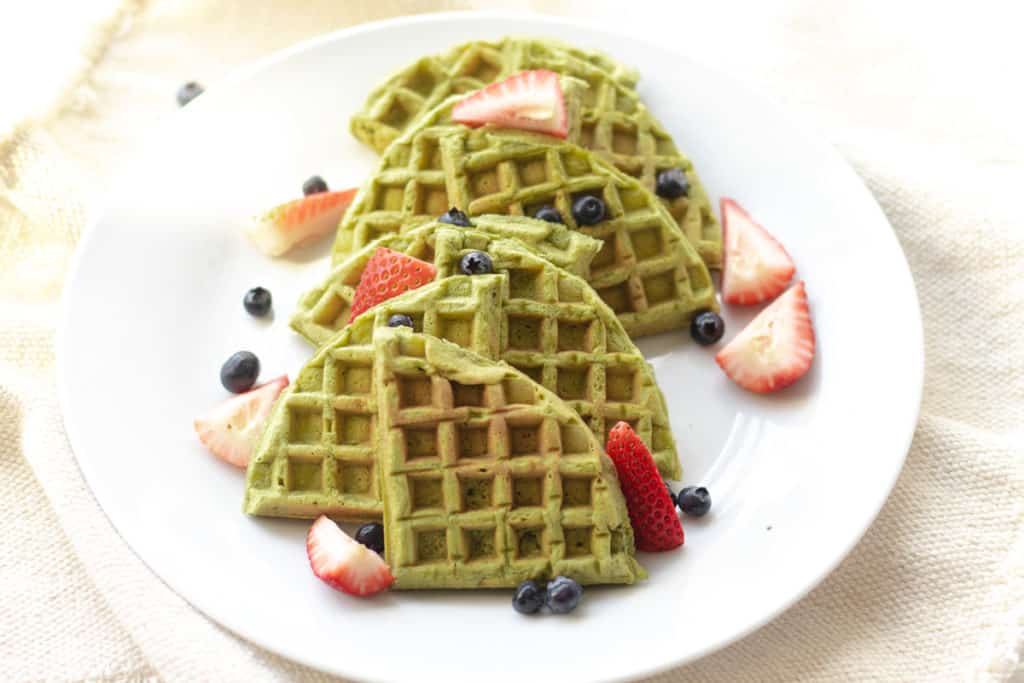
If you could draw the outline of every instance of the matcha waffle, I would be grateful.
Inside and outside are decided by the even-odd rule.
[[[709,267],[721,265],[721,231],[704,188],[690,160],[676,146],[671,136],[640,100],[633,87],[636,78],[622,78],[623,69],[606,58],[599,59],[561,45],[534,39],[506,38],[496,43],[478,42],[461,45],[443,54],[424,58],[395,74],[370,94],[362,111],[352,118],[351,129],[355,137],[381,152],[404,132],[422,125],[437,113],[426,113],[450,95],[470,92],[522,70],[547,69],[583,82],[587,86],[579,90],[579,115],[570,128],[569,140],[592,151],[626,174],[638,179],[648,189],[654,192],[659,172],[676,167],[685,173],[690,188],[684,195],[661,200]]]
[[[379,453],[384,504],[385,552],[397,589],[511,587],[524,580],[569,575],[582,584],[632,583],[646,575],[635,559],[633,535],[615,469],[572,408],[517,371],[435,338],[403,328],[384,328],[376,333],[374,381],[379,410]]]
[[[581,50],[550,39],[503,38],[497,41],[475,41],[456,46],[443,53],[424,57],[394,74],[370,92],[362,110],[351,118],[350,127],[353,134],[359,140],[381,152],[422,116],[450,96],[472,92],[519,71],[535,69],[546,69],[586,81],[597,78],[604,78],[631,88],[638,79],[638,72],[615,62],[599,52]]]
[[[244,509],[251,514],[308,518],[324,513],[340,519],[360,520],[379,518],[381,511],[378,463],[374,456],[374,437],[378,431],[372,382],[374,337],[395,313],[411,316],[416,331],[444,338],[489,359],[504,361],[559,396],[576,411],[603,446],[609,429],[619,420],[627,421],[648,445],[664,477],[679,480],[681,473],[664,400],[649,366],[609,310],[583,281],[522,249],[520,265],[501,274],[447,277],[390,299],[365,312],[322,346],[276,403],[248,467]]]
[[[639,336],[684,327],[696,310],[717,308],[709,271],[662,203],[635,179],[625,175],[584,149],[552,137],[524,132],[441,124],[410,132],[388,148],[377,171],[369,177],[340,224],[334,248],[336,261],[385,234],[407,231],[430,221],[454,205],[472,216],[495,213],[530,217],[542,206],[554,206],[568,226],[604,242],[592,263],[589,282],[618,316],[631,336]],[[572,203],[583,194],[600,197],[607,207],[606,218],[593,226],[579,226],[573,216]]]
[[[456,228],[446,223],[432,222],[405,233],[386,235],[350,255],[334,267],[325,279],[302,297],[291,321],[291,327],[316,346],[322,344],[348,323],[352,299],[364,268],[376,249],[382,247],[397,251],[434,264],[439,279],[460,273],[459,262],[468,251],[486,251],[491,258],[495,272],[502,272],[521,263],[523,249],[543,256],[546,260],[575,274],[586,276],[591,261],[600,247],[600,242],[560,225],[531,219],[505,216],[480,216],[475,218],[473,228]]]

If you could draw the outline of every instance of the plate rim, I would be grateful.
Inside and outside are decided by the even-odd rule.
[[[898,251],[909,288],[908,292],[914,315],[907,328],[917,361],[907,368],[906,384],[912,389],[913,407],[899,447],[902,454],[894,465],[888,481],[878,488],[878,498],[848,542],[804,587],[785,596],[778,605],[724,639],[654,665],[640,665],[624,676],[595,679],[602,681],[623,681],[654,675],[698,661],[741,640],[778,618],[820,585],[852,552],[878,517],[903,470],[919,421],[924,385],[925,352],[923,320],[917,288],[906,254],[887,215],[860,175],[814,123],[757,88],[756,84],[737,78],[679,47],[655,36],[651,42],[678,55],[726,83],[733,84],[755,96],[784,121],[800,123],[798,137],[821,153],[834,155],[888,228],[887,235]],[[391,680],[313,663],[301,651],[286,644],[265,642],[232,617],[214,613],[193,601],[170,580],[154,569],[128,539],[95,492],[96,471],[79,456],[75,448],[78,430],[67,409],[71,404],[66,347],[72,315],[70,285],[76,281],[87,246],[110,209],[119,178],[126,175],[143,160],[148,149],[147,140],[184,116],[196,116],[205,110],[201,98],[191,106],[169,113],[154,123],[149,134],[139,139],[112,175],[109,186],[100,196],[76,246],[63,283],[54,338],[55,366],[58,405],[71,452],[95,502],[130,552],[161,582],[203,616],[219,624],[244,641],[315,670],[365,681]],[[468,21],[526,20],[550,26],[584,27],[593,32],[639,39],[633,32],[611,30],[590,19],[549,15],[530,11],[488,10],[484,11],[451,11],[406,15],[358,24],[311,37],[240,65],[213,83],[216,88],[244,81],[293,56],[348,37],[408,25]]]

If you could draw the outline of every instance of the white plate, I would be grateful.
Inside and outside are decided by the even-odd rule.
[[[343,31],[278,54],[204,95],[154,134],[139,163],[118,184],[105,213],[85,236],[68,284],[59,353],[59,381],[67,431],[87,481],[117,529],[148,566],[197,608],[242,636],[303,663],[351,677],[395,681],[516,680],[609,680],[635,676],[695,659],[759,627],[801,597],[838,564],[873,520],[901,467],[915,424],[921,389],[923,356],[919,311],[908,267],[886,219],[861,182],[835,151],[767,103],[707,68],[640,40],[542,18],[494,15],[437,15],[409,18]],[[248,518],[240,512],[243,475],[207,454],[193,435],[191,419],[226,397],[218,382],[219,365],[233,350],[251,349],[262,358],[264,378],[297,371],[310,351],[286,326],[293,300],[323,273],[326,247],[289,261],[263,259],[240,234],[246,216],[297,193],[304,178],[321,172],[335,188],[360,182],[376,157],[346,134],[346,121],[380,77],[413,59],[463,40],[507,34],[553,35],[610,53],[641,68],[643,97],[693,159],[713,198],[735,196],[787,246],[808,285],[819,350],[810,376],[780,394],[760,398],[736,388],[713,363],[713,350],[697,347],[682,331],[642,342],[666,395],[688,482],[707,484],[714,498],[714,512],[702,521],[686,520],[687,542],[683,551],[642,557],[651,579],[632,588],[590,589],[574,616],[525,619],[510,609],[510,591],[395,594],[364,602],[336,593],[311,576],[304,549],[305,522]],[[278,316],[269,324],[247,317],[240,304],[244,291],[258,284],[272,289]],[[751,311],[725,311],[730,337],[752,316]]]

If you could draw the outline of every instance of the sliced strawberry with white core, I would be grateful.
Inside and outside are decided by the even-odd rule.
[[[367,596],[386,590],[395,581],[388,566],[378,554],[351,538],[328,517],[321,515],[311,527],[307,537],[307,552],[313,573],[332,587],[354,596]]]
[[[276,206],[252,222],[247,231],[249,237],[263,253],[274,257],[282,255],[296,246],[310,242],[336,229],[344,213],[355,197],[357,188],[317,193]]]
[[[789,255],[780,243],[759,224],[733,199],[723,198],[720,205],[722,218],[723,246],[721,285],[723,301],[733,304],[756,304],[771,300],[785,290],[795,271],[795,267]]]
[[[562,138],[568,135],[568,123],[564,98],[558,74],[547,70],[535,70],[518,73],[469,95],[454,106],[451,117],[454,121],[472,126],[477,126],[490,123],[500,127],[540,132]]]
[[[804,282],[800,281],[761,312],[726,346],[716,355],[715,360],[729,377],[745,389],[760,393],[775,391],[791,384],[804,375],[810,367],[815,353],[815,336],[808,306]]]
[[[194,420],[194,427],[202,443],[215,455],[226,462],[241,468],[247,467],[254,447],[261,433],[264,424],[276,400],[289,383],[288,376],[281,376],[247,392],[230,398],[205,415]]]

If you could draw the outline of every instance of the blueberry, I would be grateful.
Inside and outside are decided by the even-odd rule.
[[[573,204],[572,209],[573,216],[577,224],[587,226],[596,224],[604,220],[606,213],[606,206],[603,200],[595,196],[588,195],[579,197]]]
[[[382,524],[375,522],[362,525],[357,531],[355,535],[355,540],[370,549],[379,554],[383,554],[384,550],[384,528]]]
[[[220,377],[222,385],[229,391],[236,394],[247,392],[255,385],[260,369],[259,359],[252,353],[247,351],[241,351],[234,354],[226,360],[221,369]]]
[[[682,489],[678,495],[678,506],[682,512],[689,515],[699,517],[704,515],[710,510],[711,504],[711,499],[708,490],[703,487],[696,487],[690,486]]]
[[[545,592],[533,581],[527,580],[519,584],[515,591],[513,599],[513,606],[516,611],[522,614],[532,614],[540,610],[545,601]]]
[[[679,197],[688,195],[690,184],[684,172],[679,168],[673,167],[662,171],[657,175],[656,184],[656,194],[661,197],[669,199],[674,199]]]
[[[438,222],[463,227],[472,227],[473,225],[465,213],[457,208],[453,207],[438,218]]]
[[[669,496],[673,506],[677,506],[677,498],[676,494],[672,491],[671,487],[666,483],[666,487],[668,491]]]
[[[303,195],[307,196],[319,193],[327,192],[329,189],[325,180],[320,175],[313,175],[304,182],[302,187]]]
[[[583,588],[574,580],[564,576],[558,576],[548,583],[545,603],[554,614],[564,614],[572,611],[578,605],[583,593]]]
[[[181,86],[177,93],[177,102],[179,106],[184,106],[204,92],[204,88],[196,82],[190,81]]]
[[[723,319],[717,313],[710,311],[701,311],[695,315],[691,322],[690,329],[691,336],[698,344],[705,345],[713,344],[720,340],[723,336],[725,327]]]
[[[493,273],[493,263],[489,255],[484,252],[476,251],[472,251],[463,256],[460,262],[460,270],[467,275],[477,275]]]
[[[387,324],[390,327],[407,326],[405,327],[413,328],[413,320],[408,314],[394,314],[389,317]]]
[[[534,215],[535,219],[541,220],[552,223],[565,223],[560,213],[554,208],[550,206],[544,206],[537,210]]]
[[[244,308],[250,314],[257,317],[263,317],[270,311],[272,304],[272,295],[268,290],[262,287],[255,287],[246,292],[243,301]]]

